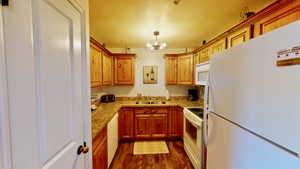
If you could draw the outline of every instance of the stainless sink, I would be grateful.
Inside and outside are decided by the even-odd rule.
[[[153,104],[166,104],[166,102],[164,101],[137,101],[136,104],[150,104],[148,105]]]

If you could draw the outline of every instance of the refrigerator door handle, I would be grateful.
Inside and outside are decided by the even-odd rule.
[[[204,115],[203,130],[203,139],[204,145],[207,147],[208,146],[209,138],[208,124],[208,120],[209,114],[212,112],[207,111],[205,115]],[[210,134],[212,130],[212,124],[210,124],[211,129],[210,130]]]

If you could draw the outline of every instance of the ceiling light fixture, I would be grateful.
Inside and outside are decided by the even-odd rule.
[[[151,43],[150,42],[146,44],[148,45],[146,45],[149,49],[154,50],[158,50],[165,49],[167,46],[168,45],[164,42],[162,42],[158,41],[158,37],[160,33],[158,32],[160,31],[156,31],[154,32],[155,40],[155,41]]]

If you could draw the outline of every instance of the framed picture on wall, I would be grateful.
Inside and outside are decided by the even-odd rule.
[[[157,78],[158,70],[158,66],[143,66],[143,80],[144,84],[157,84]]]

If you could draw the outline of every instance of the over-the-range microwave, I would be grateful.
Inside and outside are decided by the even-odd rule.
[[[210,63],[208,62],[204,62],[206,63],[198,64],[196,65],[195,72],[195,81],[196,85],[209,85],[209,75]]]

